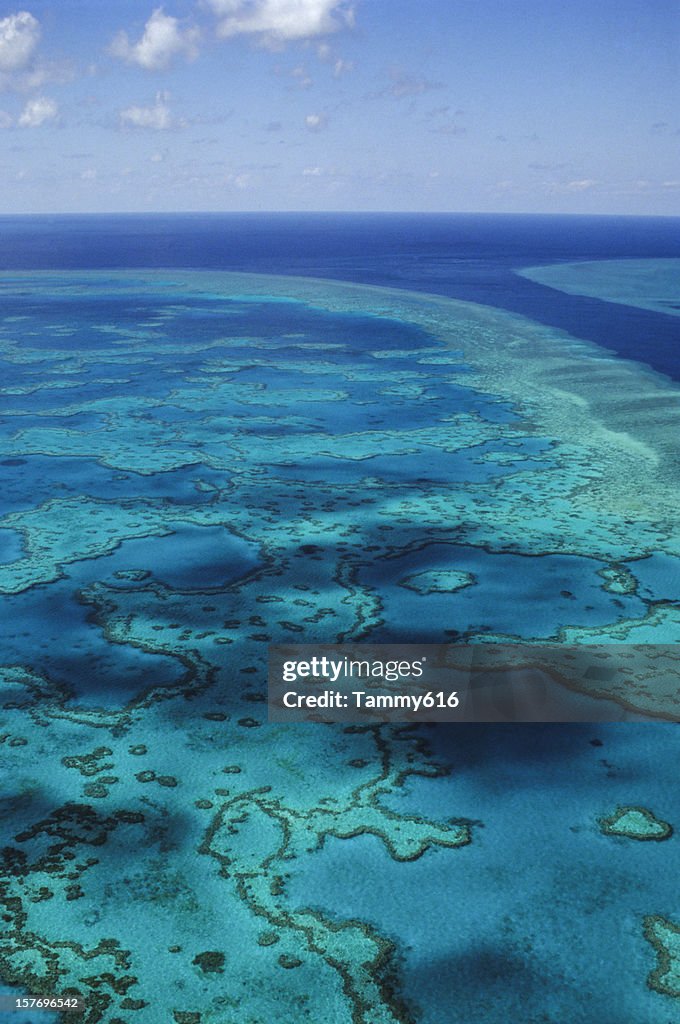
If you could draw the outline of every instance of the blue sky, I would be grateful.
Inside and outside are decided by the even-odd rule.
[[[517,0],[354,0],[170,0],[162,6],[140,0],[37,0],[24,6],[0,5],[0,212],[247,210],[410,210],[678,214],[680,207],[680,6],[669,2]]]

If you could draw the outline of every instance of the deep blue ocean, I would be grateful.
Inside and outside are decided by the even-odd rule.
[[[247,214],[0,216],[0,269],[91,269],[149,267],[176,267],[324,277],[433,293],[510,310],[604,346],[624,356],[644,362],[678,380],[680,373],[680,350],[677,319],[545,289],[512,273],[522,267],[573,261],[680,257],[680,219],[644,217],[454,214]]]

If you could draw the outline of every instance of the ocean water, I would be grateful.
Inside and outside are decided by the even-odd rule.
[[[680,244],[676,221],[628,218],[260,216],[0,218],[0,563],[2,843],[0,978],[10,992],[82,994],[86,1022],[413,1024],[626,1021],[667,1024],[680,996],[677,758],[677,674],[656,653],[680,636],[679,334]],[[590,725],[372,727],[267,724],[265,698],[267,643],[348,641],[641,643],[651,652],[632,690],[572,679],[578,691],[649,719]],[[573,286],[574,264],[589,266],[587,295]]]

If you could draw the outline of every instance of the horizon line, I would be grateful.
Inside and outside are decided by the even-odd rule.
[[[98,211],[87,210],[71,211],[0,212],[0,219],[12,219],[50,217],[111,217],[218,216],[367,216],[440,217],[452,216],[467,217],[504,217],[567,218],[648,219],[671,220],[680,219],[680,213],[637,213],[517,211],[398,210],[233,210],[120,210]]]

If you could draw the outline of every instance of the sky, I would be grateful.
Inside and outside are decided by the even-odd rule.
[[[664,0],[568,0],[260,0],[169,0],[162,5],[134,0],[28,0],[25,8],[0,2],[0,213],[137,212],[262,210],[540,212],[680,215],[680,5]]]

